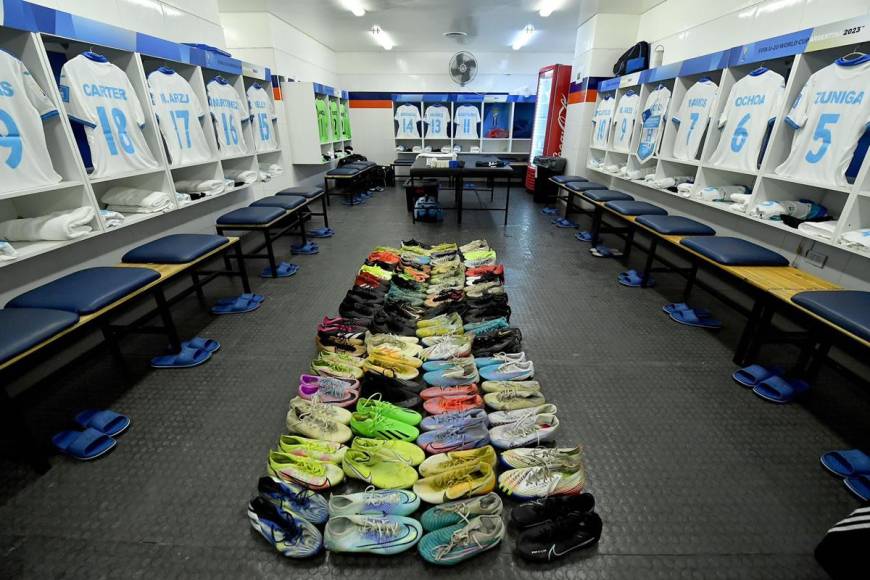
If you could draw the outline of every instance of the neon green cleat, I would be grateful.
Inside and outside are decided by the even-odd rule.
[[[414,468],[406,464],[388,460],[378,454],[371,454],[361,450],[350,449],[345,455],[342,462],[342,468],[345,474],[349,477],[361,480],[371,484],[380,489],[406,489],[412,487],[419,477]]]
[[[352,443],[351,449],[365,451],[372,454],[378,454],[391,461],[397,461],[416,467],[425,461],[425,454],[421,448],[414,444],[409,442],[398,440],[388,440],[359,437],[355,437]]]
[[[377,412],[388,418],[403,422],[409,425],[416,426],[423,420],[421,414],[413,410],[400,407],[385,401],[381,401],[377,393],[370,398],[361,398],[357,401],[356,410],[359,412]]]

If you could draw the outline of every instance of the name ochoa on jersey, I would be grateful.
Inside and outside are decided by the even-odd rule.
[[[83,91],[86,96],[95,97],[102,97],[120,100],[127,100],[126,90],[121,88],[104,85],[100,85],[89,83],[83,83],[82,86]]]
[[[735,99],[735,106],[743,106],[760,105],[765,103],[765,94],[759,94],[753,95],[741,96]]]
[[[235,101],[227,99],[219,98],[213,98],[209,97],[209,103],[211,106],[218,107],[228,108],[236,110],[240,109],[239,103]]]

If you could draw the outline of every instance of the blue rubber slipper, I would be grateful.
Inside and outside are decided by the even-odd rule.
[[[579,226],[572,221],[565,218],[563,218],[555,224],[557,228],[576,228]]]
[[[151,366],[155,368],[171,368],[175,369],[184,368],[191,368],[203,364],[211,358],[211,353],[204,349],[196,349],[183,347],[179,353],[154,357],[151,361]]]
[[[83,461],[93,460],[103,455],[112,449],[117,444],[116,440],[93,428],[88,428],[83,431],[65,431],[55,434],[52,438],[52,442],[58,450],[67,455]]]
[[[265,299],[265,296],[253,293],[244,293],[236,297],[232,297],[222,298],[217,301],[216,304],[221,305],[231,304],[239,300],[246,300],[250,302],[262,303]]]
[[[603,244],[590,248],[590,253],[596,257],[609,258],[622,256],[622,252],[616,249],[612,249]]]
[[[263,301],[248,300],[240,297],[229,303],[219,303],[211,308],[211,312],[217,315],[246,313],[258,309],[261,305]]]
[[[276,275],[274,277],[272,268],[268,266],[263,269],[260,274],[260,278],[271,278],[275,277],[280,278],[284,278],[289,277],[297,273],[299,269],[298,265],[285,262],[281,262],[277,267]]]
[[[205,350],[213,354],[218,351],[221,347],[220,343],[218,341],[201,337],[194,337],[193,339],[181,343],[183,348],[201,349]]]
[[[587,242],[587,243],[592,241],[592,236],[591,232],[587,231],[583,231],[575,234],[575,238],[579,241],[583,242]]]
[[[844,479],[844,483],[847,488],[858,497],[865,501],[865,502],[870,501],[870,478],[866,475],[858,475]]]
[[[760,397],[771,402],[782,404],[788,403],[792,401],[799,395],[807,391],[810,387],[808,383],[802,380],[798,379],[791,381],[787,380],[780,376],[776,375],[768,378],[762,381],[753,388],[753,392]]]
[[[319,247],[316,243],[312,242],[308,242],[304,244],[297,244],[291,246],[291,253],[294,255],[313,255],[319,253]]]
[[[755,364],[739,369],[732,374],[732,378],[741,385],[748,388],[753,388],[761,382],[766,379],[782,373],[784,369],[776,367],[767,368],[761,365]]]
[[[712,313],[708,309],[702,308],[692,308],[686,303],[671,303],[662,307],[662,309],[665,313],[670,315],[672,312],[680,310],[693,310],[698,317],[703,318],[709,317]]]
[[[557,215],[559,210],[557,208],[553,207],[544,207],[540,212],[541,214],[550,216]]]
[[[85,429],[94,429],[107,436],[112,437],[116,437],[122,433],[130,426],[131,422],[130,418],[126,415],[122,415],[110,410],[99,410],[91,409],[80,412],[73,420],[80,426]]]
[[[333,229],[328,227],[318,228],[307,232],[307,236],[314,238],[327,238],[332,237],[335,233]]]
[[[638,288],[642,287],[642,277],[634,270],[629,270],[629,271],[618,274],[618,282],[622,285],[633,288]],[[655,285],[655,281],[651,276],[647,280],[646,287],[652,287]]]
[[[827,452],[820,457],[821,464],[829,471],[835,475],[845,478],[861,475],[870,475],[870,456],[858,449],[853,449],[849,450],[842,450]]]
[[[710,317],[701,316],[692,309],[686,310],[678,310],[668,314],[672,320],[681,324],[689,326],[710,329],[720,329],[722,325],[721,321]]]

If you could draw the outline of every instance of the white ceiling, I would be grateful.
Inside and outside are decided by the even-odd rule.
[[[540,17],[537,11],[542,0],[360,0],[367,11],[363,17],[356,17],[341,5],[340,0],[219,0],[221,12],[269,11],[335,51],[382,51],[367,32],[374,25],[379,25],[394,41],[397,51],[447,51],[463,49],[481,52],[498,52],[509,50],[515,35],[527,24],[532,24],[537,32],[529,44],[521,50],[528,52],[573,52],[581,0],[562,0],[562,7],[547,18]],[[464,43],[442,36],[446,31],[461,31],[469,33]]]

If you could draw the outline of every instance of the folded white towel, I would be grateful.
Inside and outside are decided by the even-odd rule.
[[[717,201],[722,201],[726,199],[726,197],[719,187],[706,187],[695,192],[694,197],[706,201],[714,202]]]
[[[654,181],[656,178],[655,173],[651,173],[646,175],[645,174],[644,179],[646,181]]]
[[[14,247],[9,243],[4,241],[0,241],[0,261],[8,261],[17,259],[18,255]]]
[[[664,189],[683,183],[693,182],[694,178],[690,176],[675,176],[671,177],[666,177],[652,180],[652,185],[659,188]]]
[[[272,178],[272,174],[268,172],[260,171],[258,172],[259,176],[259,181],[264,182],[269,182]]]
[[[264,164],[260,164],[260,169],[273,175],[277,175],[283,173],[284,169],[279,165],[274,163],[270,164],[262,163]],[[445,146],[442,150],[442,152],[449,153],[453,151],[449,146]],[[446,151],[443,150],[446,149]]]
[[[619,171],[619,166],[615,164],[611,164],[604,166],[604,170],[610,173],[615,173]]]
[[[727,207],[732,211],[740,213],[746,213],[747,209],[747,203],[732,203]]]
[[[830,221],[818,222],[803,222],[798,225],[798,230],[814,236],[829,240],[833,238],[834,231],[838,224],[837,220],[828,220]]]
[[[748,203],[751,197],[751,193],[730,193],[729,198],[732,202],[739,203]]]
[[[215,195],[221,193],[225,190],[225,180],[211,179],[207,180],[182,180],[175,183],[175,188],[177,192],[188,193],[201,193],[205,195]]]
[[[254,183],[258,178],[258,171],[246,170],[226,169],[224,172],[226,179],[231,179],[236,183],[240,182],[246,184]]]
[[[165,192],[117,186],[109,189],[102,197],[101,202],[107,205],[118,206],[139,207],[143,209],[142,213],[158,212],[166,210],[171,204],[171,195]]]
[[[172,208],[168,204],[162,209],[156,210],[140,206],[132,206],[112,204],[106,206],[107,210],[124,214],[144,214],[163,213],[170,210]]]
[[[684,197],[689,197],[691,196],[695,186],[694,183],[682,183],[677,185],[677,192]]]
[[[99,212],[107,228],[116,227],[122,225],[125,219],[125,217],[122,213],[106,209],[103,209]]]
[[[870,251],[870,228],[864,228],[843,233],[839,239],[839,243],[848,247],[865,252]]]
[[[179,191],[176,195],[176,202],[179,208],[191,203],[192,199],[190,195],[186,193],[181,193]]]
[[[641,179],[642,175],[641,170],[637,169],[635,170],[627,170],[625,174],[625,175],[628,179],[635,180]]]
[[[787,210],[781,203],[774,201],[765,201],[756,205],[752,210],[751,215],[762,219],[771,219],[778,218],[782,215],[787,214]]]
[[[32,218],[26,218],[0,222],[0,239],[8,241],[61,241],[79,238],[91,233],[93,229],[92,224],[96,211],[91,207],[81,207],[71,210],[61,210],[43,216]]]

